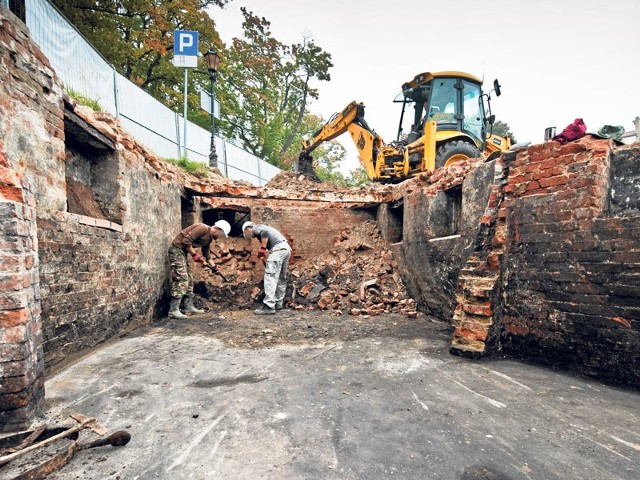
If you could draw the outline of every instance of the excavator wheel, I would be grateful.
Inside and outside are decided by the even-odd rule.
[[[481,158],[481,152],[475,145],[463,140],[453,140],[455,141],[448,142],[438,147],[436,155],[435,167],[440,168],[470,158]]]

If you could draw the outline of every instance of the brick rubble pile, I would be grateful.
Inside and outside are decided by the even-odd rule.
[[[342,231],[335,241],[334,247],[326,253],[316,257],[302,260],[295,258],[295,241],[293,259],[289,269],[289,285],[285,300],[288,307],[297,310],[308,310],[321,309],[340,315],[372,316],[384,313],[399,313],[412,318],[417,317],[416,302],[408,296],[406,289],[397,271],[397,262],[393,259],[391,251],[386,248],[375,223],[371,221]],[[229,238],[214,244],[212,249],[221,272],[229,281],[225,282],[222,278],[198,267],[194,268],[196,291],[212,309],[256,306],[263,298],[261,281],[264,273],[262,263],[255,257],[255,245],[242,238]]]
[[[290,282],[293,286],[289,304],[295,309],[319,309],[332,311],[337,314],[364,315],[378,315],[384,313],[401,313],[410,317],[417,317],[416,302],[408,296],[404,285],[397,271],[397,263],[393,258],[391,252],[386,248],[375,223],[371,221],[342,231],[336,240],[333,248],[328,252],[318,257],[297,262],[290,268]]]

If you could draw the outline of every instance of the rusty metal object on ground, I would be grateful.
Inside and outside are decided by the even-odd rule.
[[[15,452],[0,457],[0,466],[10,462],[15,459],[32,451],[41,448],[54,442],[59,439],[67,437],[86,428],[90,428],[98,434],[103,436],[107,431],[103,426],[98,423],[97,419],[76,413],[71,415],[73,419],[81,423],[49,438]]]
[[[14,453],[27,447],[37,440],[47,429],[47,425],[44,424],[37,428],[33,431],[16,446],[10,447],[0,451],[0,457],[13,453]]]

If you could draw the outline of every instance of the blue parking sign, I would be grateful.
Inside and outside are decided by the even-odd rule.
[[[191,56],[198,57],[198,31],[174,30],[174,55],[187,56]]]

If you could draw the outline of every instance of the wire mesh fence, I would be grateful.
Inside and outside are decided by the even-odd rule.
[[[189,160],[208,163],[211,143],[211,132],[191,122],[186,122],[187,133],[183,116],[167,107],[121,75],[88,43],[77,29],[47,0],[26,0],[26,23],[29,28],[32,40],[38,44],[63,83],[65,87],[98,102],[101,108],[117,117],[125,128],[145,146],[159,156],[165,158],[181,158],[186,150]],[[216,136],[215,141],[219,170],[229,178],[247,181],[259,186],[263,185],[281,170],[226,140]]]

